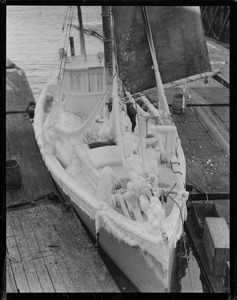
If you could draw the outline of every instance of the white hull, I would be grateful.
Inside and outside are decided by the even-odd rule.
[[[94,237],[96,236],[96,225],[99,229],[99,244],[107,254],[135,286],[142,292],[162,292],[170,290],[170,285],[174,254],[176,243],[182,232],[182,221],[180,217],[180,211],[178,207],[174,205],[170,214],[164,224],[171,224],[171,229],[167,230],[168,242],[164,243],[162,239],[150,238],[146,241],[146,231],[148,224],[144,224],[144,232],[140,232],[143,224],[139,224],[139,228],[137,229],[136,221],[130,220],[115,211],[111,209],[105,210],[93,199],[86,193],[85,186],[79,186],[66,172],[54,155],[47,155],[45,152],[43,139],[44,107],[45,96],[43,95],[38,101],[35,113],[34,126],[36,138],[47,167],[58,185],[69,198],[77,213]],[[181,198],[182,199],[176,199],[181,208],[185,200]],[[128,228],[124,228],[127,224]]]
[[[136,246],[131,247],[122,241],[120,241],[116,238],[110,233],[103,228],[99,231],[98,246],[102,248],[105,252],[116,265],[126,276],[140,292],[165,292],[170,290],[165,288],[163,279],[164,275],[162,264],[155,260],[148,254],[143,252]],[[95,221],[87,216],[80,208],[80,207],[70,200],[70,198],[64,194],[67,200],[69,200],[81,220],[96,241],[96,236]],[[169,275],[169,286],[170,288],[172,270],[175,248],[170,248]],[[147,261],[150,260],[150,263]]]
[[[185,160],[180,140],[176,138],[176,128],[172,126],[155,126],[154,135],[158,132],[166,135],[166,143],[171,150],[167,152],[172,159],[176,159],[172,167],[164,167],[160,162],[160,166],[154,166],[154,161],[149,162],[150,151],[143,154],[147,157],[147,167],[155,171],[160,168],[158,181],[161,189],[168,185],[169,191],[175,185],[172,196],[176,204],[168,197],[167,204],[163,204],[166,210],[162,210],[162,219],[148,216],[142,221],[137,219],[134,212],[136,220],[124,215],[119,211],[100,199],[97,192],[100,178],[104,166],[93,166],[93,161],[89,159],[93,153],[98,154],[99,150],[89,152],[88,146],[79,144],[75,145],[75,130],[73,135],[74,141],[71,145],[70,131],[72,127],[61,130],[62,125],[53,127],[49,121],[55,117],[62,107],[54,105],[54,113],[48,115],[45,107],[47,100],[47,92],[52,91],[56,86],[47,87],[42,93],[36,105],[34,123],[35,136],[47,168],[64,194],[68,196],[77,213],[94,237],[99,233],[99,244],[118,267],[141,292],[159,292],[170,291],[171,277],[175,247],[183,231],[183,222],[186,218],[186,201],[188,196],[184,189],[185,177]],[[76,109],[80,112],[80,104],[86,113],[89,106],[94,106],[93,102],[84,101],[86,95],[82,93],[83,98],[75,98],[75,94],[68,92],[64,105],[72,110]],[[67,145],[69,145],[74,157],[67,167],[63,166],[69,159],[69,154],[60,160],[60,151],[67,149]],[[149,214],[153,213],[153,209],[161,206],[160,201],[153,196],[149,203]],[[120,176],[124,176],[123,165],[114,168]],[[73,176],[68,170],[70,166],[75,169],[76,164],[79,173]],[[154,148],[151,153],[155,154]],[[95,95],[92,101],[96,100]],[[105,162],[107,158],[105,154]]]

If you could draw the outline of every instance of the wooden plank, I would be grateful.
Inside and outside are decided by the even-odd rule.
[[[56,263],[63,279],[65,285],[68,292],[77,292],[77,290],[74,285],[68,269],[67,269],[65,261],[60,261]]]
[[[80,261],[70,260],[66,261],[66,265],[70,273],[70,275],[76,288],[78,292],[102,292],[102,290],[95,276],[88,267],[85,263],[83,256],[77,258],[81,259]]]
[[[72,211],[65,213],[64,214],[61,210],[57,210],[57,218],[52,211],[52,210],[56,211],[55,207],[51,206],[49,212],[50,216],[54,216],[53,221],[58,220],[56,219],[62,220],[62,224],[66,224],[64,231],[70,235],[70,232],[77,232],[81,234],[75,237],[78,241],[80,238],[82,246],[80,246],[80,252],[82,256],[86,258],[86,262],[92,271],[95,275],[100,286],[103,292],[113,291],[117,293],[118,289],[112,278],[95,248],[88,236],[86,234],[82,234],[81,232],[84,232],[84,229],[80,222],[76,218],[76,217]]]
[[[218,77],[229,83],[229,49],[220,44],[213,40],[208,39],[207,43],[209,55],[212,66],[213,69],[217,68],[221,69],[221,73],[217,75],[219,76]]]
[[[10,237],[14,235],[11,224],[11,218],[8,213],[7,215],[6,213],[6,237]]]
[[[9,146],[8,150],[8,154],[12,159],[12,156],[16,155],[18,151],[19,147],[17,141],[15,137],[16,136],[15,132],[15,128],[11,126],[12,127],[7,127],[7,131],[6,134]],[[13,119],[8,117],[9,123],[13,123],[14,124],[12,121],[12,120]]]
[[[216,119],[210,109],[210,108],[205,107],[201,108],[197,107],[195,109],[197,110],[199,114],[200,120],[209,131],[213,138],[219,145],[224,152],[228,154],[229,152],[229,135],[223,127]]]
[[[98,291],[102,290],[104,292],[113,291],[118,291],[117,287],[109,273],[98,254],[95,248],[85,231],[80,222],[76,218],[75,213],[71,210],[67,212],[63,212],[60,208],[60,206],[50,206],[48,212],[52,219],[57,229],[59,235],[63,241],[65,250],[68,254],[70,261],[80,262],[80,266],[78,265],[79,270],[85,268],[86,272],[84,276],[88,278],[88,283],[83,283],[84,288],[88,291]],[[73,268],[74,279],[80,275],[79,271]],[[72,268],[71,264],[67,262],[67,267]],[[72,238],[71,232],[75,232]],[[71,268],[69,273],[71,274]]]
[[[46,234],[45,233],[47,229],[47,226],[43,223],[39,212],[36,211],[36,208],[32,208],[32,209],[27,210],[32,212],[33,213],[28,213],[28,217],[30,221],[32,229],[39,245],[40,250],[43,256],[47,256],[52,255],[48,246],[50,243],[50,242]]]
[[[21,225],[22,229],[23,230],[27,245],[32,258],[32,259],[37,258],[41,258],[42,256],[39,245],[34,234],[34,232],[31,226],[30,219],[29,221],[28,215],[28,211],[26,210],[21,210],[19,214],[18,215]]]
[[[11,195],[11,199],[12,203],[13,204],[17,202],[18,202],[18,198],[19,200],[18,195],[17,189],[12,190],[14,189],[10,190]]]
[[[63,279],[55,261],[52,255],[47,257],[44,257],[44,260],[49,273],[49,275],[53,284],[54,288],[56,292],[67,292],[67,289],[64,283]]]
[[[13,212],[9,213],[11,217],[11,223],[13,231],[17,245],[21,258],[22,262],[24,260],[30,260],[31,258],[31,257],[26,241],[24,234],[22,230],[21,225],[19,221],[17,212]]]
[[[26,191],[28,196],[28,200],[32,201],[37,198],[40,194],[40,192],[38,188],[37,183],[33,174],[28,174],[24,176],[23,180],[25,188]]]
[[[213,112],[224,122],[229,122],[230,118],[230,111],[229,107],[212,107]]]
[[[16,282],[17,287],[20,293],[21,292],[30,292],[30,289],[27,280],[25,272],[22,265],[22,262],[18,262],[20,263],[12,263],[12,268],[13,272]]]
[[[218,212],[219,216],[225,218],[225,219],[228,225],[230,222],[230,201],[228,200],[216,200],[216,201],[214,200],[215,205]]]
[[[10,236],[12,237],[7,237],[7,248],[9,256],[8,258],[9,258],[11,262],[20,262],[21,260],[20,254],[18,249],[16,241],[14,236]]]
[[[51,214],[53,217],[53,221],[57,229],[58,233],[62,240],[64,244],[65,251],[67,251],[69,258],[66,263],[67,268],[68,268],[74,284],[78,291],[85,292],[103,292],[99,284],[97,279],[99,275],[99,271],[95,276],[88,263],[88,257],[83,252],[83,248],[90,247],[90,251],[96,251],[94,247],[90,245],[88,239],[86,244],[81,241],[82,236],[85,237],[85,231],[82,231],[82,228],[79,229],[79,222],[76,222],[75,216],[70,212],[66,213],[67,215],[67,223],[65,220],[59,210],[57,210],[52,206]],[[72,237],[71,232],[74,232],[73,236]],[[70,219],[72,220],[73,215],[73,223]],[[71,227],[72,223],[74,228]],[[77,282],[80,282],[79,286]],[[80,251],[77,250],[80,249]]]
[[[47,205],[45,206],[39,207],[40,211],[40,216],[44,223],[44,235],[46,236],[47,242],[47,246],[54,258],[57,262],[61,261],[67,257],[66,253],[65,253],[63,244],[58,234],[57,229],[54,225],[54,224],[50,216],[50,209],[51,205]],[[49,210],[49,214],[47,214],[48,209]]]
[[[44,259],[42,258],[37,258],[39,259],[34,259],[33,262],[35,269],[39,279],[40,284],[42,288],[43,292],[55,292],[55,290],[47,269],[45,265]]]
[[[26,261],[22,262],[23,266],[26,276],[29,286],[31,292],[39,292],[39,293],[43,291],[40,284],[39,279],[36,272],[33,262],[34,261]]]
[[[207,79],[209,80],[207,84],[204,83],[203,80],[190,83],[188,85],[186,88],[188,92],[190,92],[191,96],[191,100],[190,103],[203,104],[209,104],[224,103],[228,104],[230,102],[230,98],[229,89],[224,86],[215,80],[211,78]]]
[[[203,241],[209,261],[210,271],[212,275],[217,276],[224,276],[226,269],[226,263],[229,258],[229,229],[226,222],[224,218],[220,218],[206,217],[204,223],[204,228]]]
[[[10,259],[7,259],[6,268],[6,292],[9,293],[16,293],[18,292],[14,276],[12,271],[11,264],[9,260]]]

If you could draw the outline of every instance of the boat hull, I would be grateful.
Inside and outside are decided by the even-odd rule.
[[[171,246],[169,257],[170,257],[169,264],[170,267],[168,273],[168,289],[165,288],[164,283],[164,277],[165,277],[162,265],[147,253],[142,252],[137,246],[132,247],[114,237],[112,234],[101,227],[100,232],[99,230],[98,244],[116,265],[140,292],[170,292],[171,278],[173,263],[175,248]],[[83,211],[80,208],[74,201],[71,201],[70,197],[64,193],[58,184],[56,184],[65,199],[70,202],[82,222],[95,240],[96,236],[95,220],[91,218]]]
[[[122,223],[120,215],[116,215],[115,211],[103,210],[99,203],[90,197],[82,183],[78,185],[62,166],[58,160],[45,145],[47,135],[45,136],[46,128],[43,123],[47,121],[44,108],[47,97],[47,89],[45,89],[38,100],[35,112],[34,128],[37,141],[44,160],[57,185],[64,196],[71,203],[81,220],[85,225],[93,237],[96,238],[96,228],[99,229],[99,245],[125,275],[134,285],[140,292],[159,292],[170,291],[175,245],[181,234],[183,225],[180,216],[180,208],[174,206],[169,216],[164,220],[163,225],[169,229],[168,239],[166,241],[158,236],[147,236],[143,233],[147,231],[139,232],[139,227],[131,228],[131,222],[125,218]],[[177,154],[182,166],[185,166],[183,151],[179,143],[177,150]],[[110,224],[110,230],[107,230],[106,224],[102,223],[108,219]],[[175,199],[183,206],[185,199]],[[180,186],[186,172],[182,172]],[[96,220],[102,222],[99,227]],[[100,218],[95,220],[96,215]]]

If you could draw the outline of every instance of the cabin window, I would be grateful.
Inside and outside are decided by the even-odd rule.
[[[89,88],[89,92],[96,92],[96,84],[95,77],[95,73],[89,73],[88,76]]]
[[[93,72],[89,71],[91,72],[78,73],[74,72],[70,72],[70,79],[71,91],[82,92],[89,92],[94,93],[99,92],[103,92],[103,73],[96,71],[98,72]]]
[[[89,92],[103,92],[103,74],[101,73],[88,73],[89,90]]]
[[[97,81],[97,92],[103,92],[103,74],[101,73],[96,73]]]
[[[70,77],[71,87],[71,91],[74,91],[75,89],[75,74],[74,73],[70,73]]]
[[[82,75],[80,74],[74,73],[70,73],[71,90],[72,91],[82,91]]]
[[[77,91],[81,91],[81,74],[76,74],[76,89]]]

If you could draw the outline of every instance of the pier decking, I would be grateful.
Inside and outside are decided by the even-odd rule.
[[[28,114],[24,113],[30,101],[35,101],[23,70],[14,67],[7,69],[6,119],[6,159],[16,159],[19,163],[22,175],[22,185],[18,190],[6,190],[7,220],[7,240],[6,271],[7,293],[20,292],[119,292],[118,288],[97,252],[79,220],[72,209],[61,201],[51,177],[41,157],[34,135],[33,129]],[[58,197],[52,197],[57,193]]]
[[[172,109],[172,102],[175,94],[182,93],[182,87],[179,86],[166,89],[166,95],[171,112],[171,115],[177,128],[185,155],[187,167],[186,184],[194,187],[190,194],[191,202],[214,204],[219,216],[225,218],[228,225],[230,221],[229,172],[229,133],[230,123],[229,116],[230,112],[229,103],[229,50],[222,45],[208,38],[207,43],[212,69],[221,69],[221,72],[213,78],[209,78],[207,82],[203,80],[198,80],[185,85],[186,91],[191,94],[191,99],[186,102],[185,114],[173,114]],[[208,261],[202,238],[198,237],[196,229],[190,211],[189,211],[187,220],[185,223],[185,229],[190,242],[195,250],[200,264],[203,270],[210,290],[215,293],[229,292],[225,277],[220,277],[212,276],[208,267]],[[153,101],[156,102],[157,92],[153,91],[146,95]]]
[[[68,209],[60,203],[56,204],[46,204],[27,209],[16,210],[8,212],[7,219],[7,292],[81,292],[119,292],[113,280],[89,238],[85,233],[84,229],[72,209]]]

